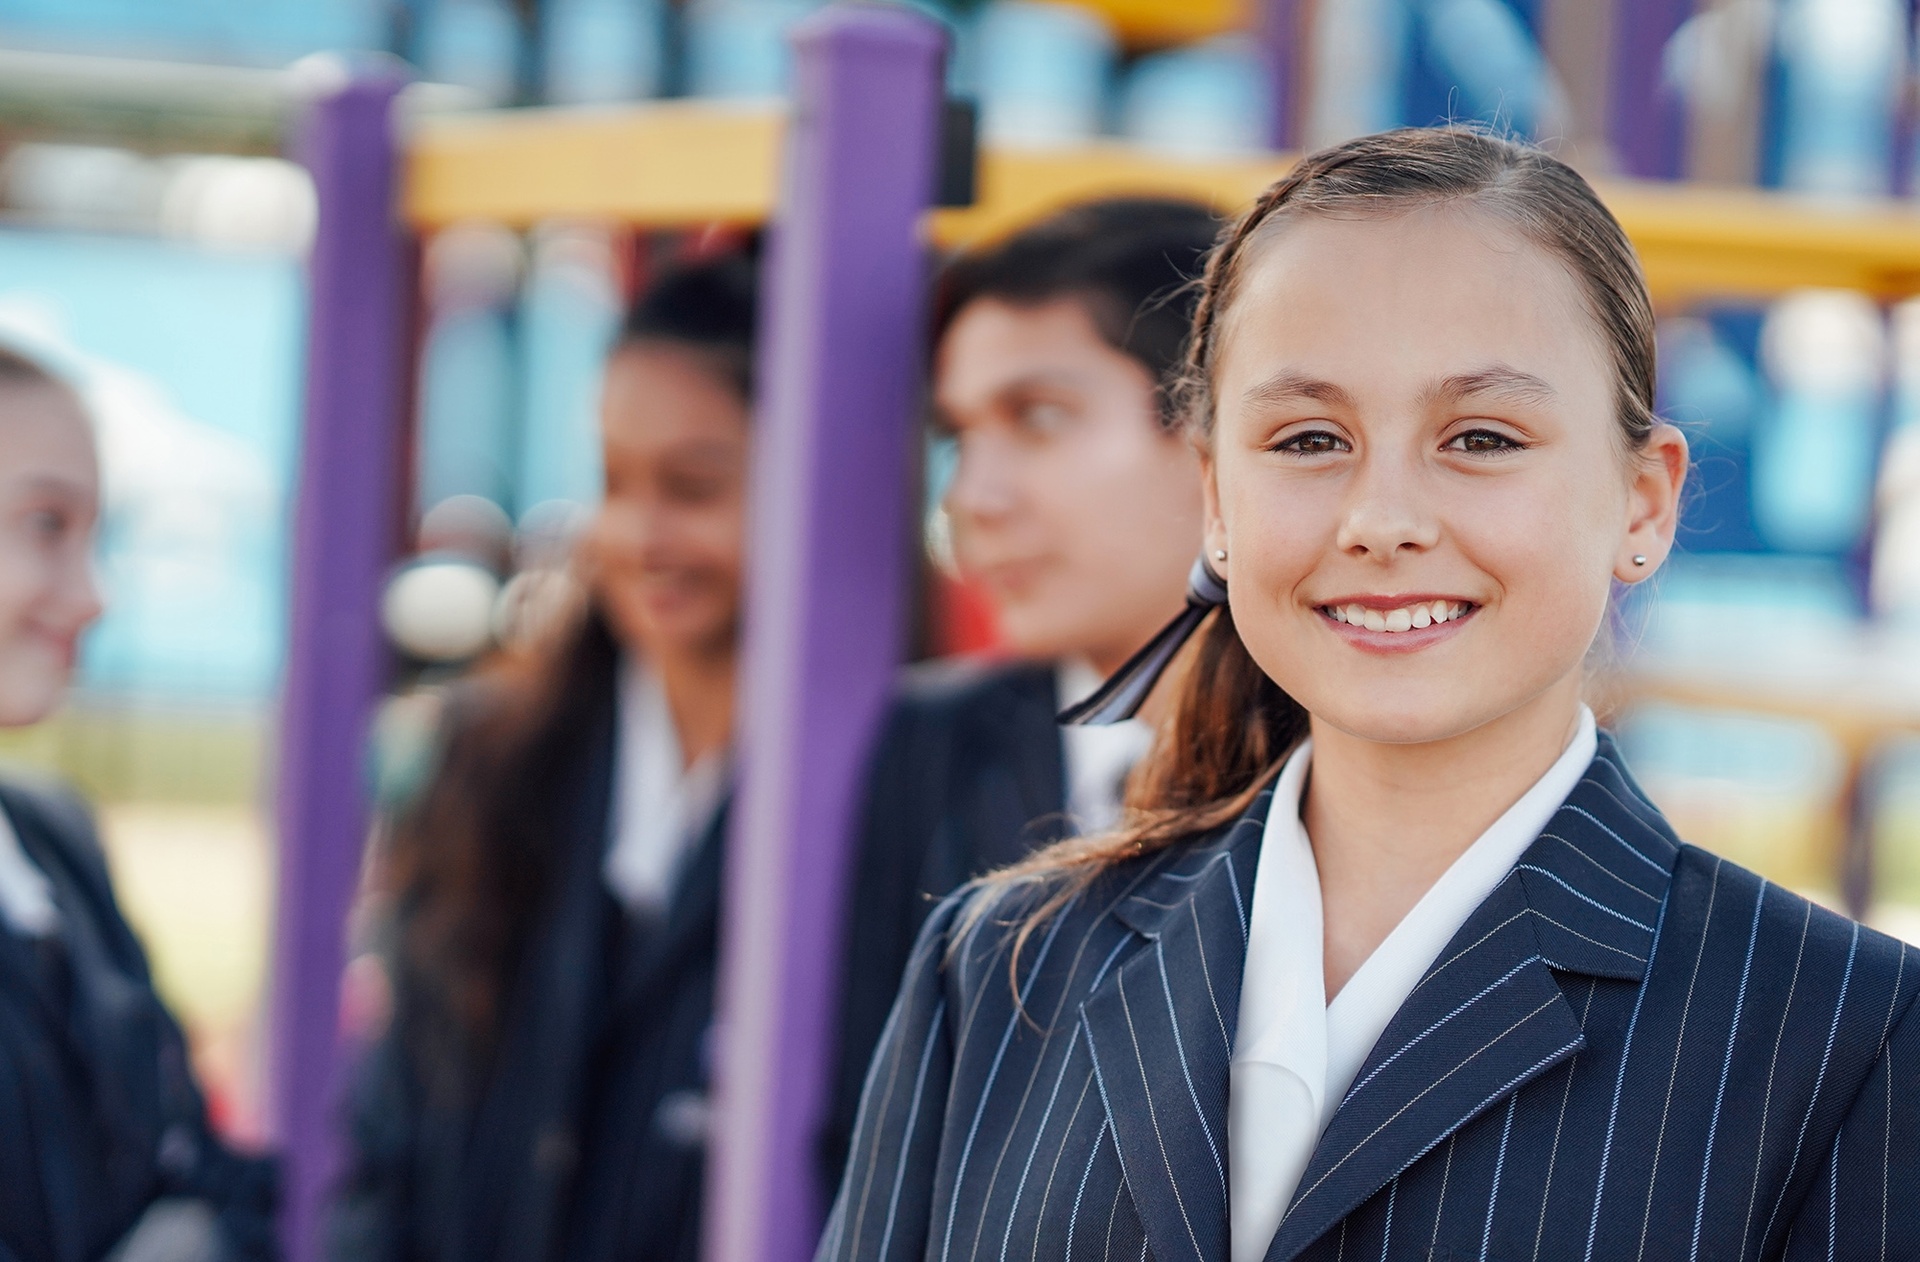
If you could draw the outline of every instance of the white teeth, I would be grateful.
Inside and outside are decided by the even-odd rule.
[[[1322,610],[1333,620],[1377,632],[1398,633],[1444,623],[1463,617],[1470,607],[1466,602],[1435,600],[1383,611],[1356,604],[1325,606]]]

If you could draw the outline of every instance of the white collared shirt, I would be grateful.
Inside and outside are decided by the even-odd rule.
[[[1137,763],[1150,751],[1155,735],[1153,727],[1137,718],[1106,725],[1060,727],[1066,778],[1066,810],[1077,834],[1086,835],[1105,832],[1119,823],[1126,780]],[[1103,680],[1091,665],[1077,658],[1061,662],[1055,679],[1060,706],[1064,709],[1091,695]]]
[[[59,919],[50,881],[25,853],[11,822],[4,810],[0,810],[0,919],[16,932],[27,937],[42,937],[57,931]]]
[[[1324,994],[1324,923],[1317,864],[1300,816],[1301,798],[1311,760],[1311,741],[1302,745],[1288,761],[1275,786],[1256,870],[1229,1098],[1231,1262],[1260,1262],[1271,1242],[1323,1131],[1386,1026],[1442,950],[1530,846],[1583,776],[1598,749],[1594,715],[1583,705],[1576,732],[1565,751],[1538,781],[1453,862],[1328,1004]]]
[[[711,754],[688,768],[662,684],[654,672],[631,659],[623,659],[620,670],[614,799],[609,821],[611,838],[602,869],[606,885],[629,911],[658,911],[667,906],[684,859],[711,824],[725,792],[725,759]]]

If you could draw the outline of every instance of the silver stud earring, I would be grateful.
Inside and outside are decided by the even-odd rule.
[[[1217,549],[1213,552],[1213,556],[1216,561],[1223,562],[1227,560],[1227,552],[1223,549]]]
[[[1643,567],[1647,565],[1649,559],[1644,555],[1637,555],[1632,556],[1632,564],[1637,567]]]

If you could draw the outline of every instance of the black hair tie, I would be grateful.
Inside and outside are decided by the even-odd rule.
[[[1210,612],[1227,601],[1227,585],[1203,553],[1195,562],[1189,574],[1186,608],[1123,665],[1090,696],[1060,712],[1056,719],[1061,725],[1089,726],[1114,724],[1134,717],[1176,654]]]

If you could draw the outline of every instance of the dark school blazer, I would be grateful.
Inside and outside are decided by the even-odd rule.
[[[64,791],[0,781],[0,803],[29,859],[48,877],[63,921],[57,935],[62,961],[50,969],[36,944],[0,923],[0,1262],[92,1262],[103,1257],[160,1201],[198,1201],[212,1214],[223,1257],[265,1259],[277,1256],[272,1217],[277,1183],[272,1163],[237,1156],[211,1132],[181,1032],[153,988],[144,952],[118,908],[87,809]]]
[[[614,767],[614,704],[610,695],[563,787],[553,825],[562,834],[561,871],[525,952],[501,1047],[454,1099],[424,1083],[409,1049],[404,996],[387,1035],[362,1055],[347,1107],[348,1163],[329,1216],[327,1250],[339,1262],[691,1262],[698,1257],[705,1148],[704,1121],[727,811],[723,808],[689,857],[663,919],[644,925],[625,915],[602,877]]]
[[[1326,1128],[1265,1259],[1359,1260],[1920,1259],[1920,952],[1817,907],[1674,837],[1604,736],[1588,773],[1510,874],[1474,912],[1391,1021]],[[1228,1070],[1244,962],[1246,922],[1268,795],[1232,828],[1114,870],[1033,936],[1021,958],[1015,1004],[1006,925],[1037,893],[973,891],[948,901],[928,923],[871,1072],[847,1174],[818,1255],[825,1262],[884,1259],[1223,1262],[1228,1256]],[[956,928],[980,899],[997,900],[968,933]]]
[[[839,1184],[872,1050],[880,1036],[920,929],[941,898],[974,878],[1015,861],[1065,834],[1065,767],[1057,715],[1056,674],[1052,663],[984,663],[977,660],[948,660],[917,665],[905,671],[871,760],[848,904],[836,1078],[821,1153],[823,1199]]]

